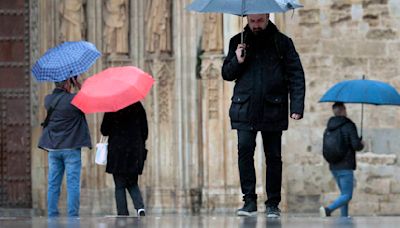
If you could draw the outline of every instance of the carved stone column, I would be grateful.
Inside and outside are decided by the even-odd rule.
[[[163,211],[167,208],[177,208],[176,203],[176,197],[170,197],[176,194],[176,184],[178,180],[177,169],[179,160],[177,151],[176,138],[173,121],[177,115],[176,110],[176,102],[174,98],[176,78],[175,69],[175,60],[172,51],[172,4],[172,0],[153,0],[146,1],[145,37],[145,70],[149,72],[155,79],[155,83],[152,89],[149,103],[150,107],[147,112],[149,123],[149,137],[152,141],[148,142],[150,151],[149,156],[149,165],[146,173],[150,172],[154,175],[146,175],[147,203],[154,211]]]
[[[149,119],[150,131],[148,146],[150,151],[148,162],[143,179],[147,203],[148,207],[155,211],[175,212],[184,211],[199,211],[200,206],[201,192],[199,185],[199,150],[197,126],[198,122],[198,94],[197,81],[195,73],[196,64],[196,39],[197,31],[192,29],[196,26],[196,15],[190,14],[183,8],[191,1],[187,0],[169,1],[161,0],[147,1],[146,13],[144,49],[145,53],[145,69],[152,74],[156,81],[153,87],[151,94],[146,100],[146,106]]]
[[[201,82],[201,86],[202,120],[201,127],[203,138],[203,148],[202,146],[204,172],[203,207],[206,211],[223,210],[229,203],[229,197],[227,194],[228,176],[231,176],[227,169],[232,151],[226,151],[226,131],[224,121],[227,117],[224,106],[225,99],[224,94],[224,83],[221,76],[221,69],[224,57],[223,52],[223,19],[222,14],[205,14],[203,17],[203,29],[202,44],[201,48],[204,52],[201,56],[201,68],[200,72]]]
[[[202,114],[201,129],[203,137],[202,154],[203,152],[203,180],[204,184],[203,193],[203,208],[207,211],[211,211],[221,209],[225,203],[226,178],[227,172],[226,168],[225,137],[224,119],[226,116],[223,106],[223,88],[224,84],[221,77],[221,70],[223,59],[222,50],[221,48],[220,53],[216,52],[205,52],[201,57],[202,60],[200,73],[201,77],[201,102]],[[207,34],[202,34],[206,36]]]

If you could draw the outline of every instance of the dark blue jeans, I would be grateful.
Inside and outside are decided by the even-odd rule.
[[[351,199],[352,199],[354,178],[353,171],[354,170],[331,170],[332,173],[340,190],[341,194],[336,200],[327,207],[330,211],[333,211],[340,207],[342,217],[347,217],[348,215],[348,205]]]
[[[268,200],[264,203],[268,206],[278,206],[281,200],[282,170],[281,145],[281,141],[282,131],[270,132],[262,131],[263,144],[266,161],[266,189]],[[239,154],[238,159],[241,187],[245,200],[247,199],[256,200],[257,196],[255,192],[256,182],[256,177],[254,165],[254,155],[256,144],[256,139],[257,131],[237,130],[238,136],[238,152]]]
[[[126,191],[127,189],[132,199],[134,206],[136,210],[140,209],[144,209],[144,205],[140,190],[137,181],[138,181],[138,177],[139,176],[135,175],[113,174],[113,177],[115,185],[115,195],[117,210],[117,214],[120,215],[129,215],[129,214],[126,197]]]

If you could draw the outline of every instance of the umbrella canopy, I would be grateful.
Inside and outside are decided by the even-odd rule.
[[[320,100],[320,102],[334,102],[353,103],[357,103],[379,105],[400,105],[400,96],[396,89],[390,85],[386,83],[378,81],[372,80],[351,80],[339,82],[327,91]]]
[[[268,13],[283,12],[297,8],[304,7],[295,0],[194,0],[187,8],[188,10],[200,12],[206,12],[225,13],[237,15],[258,14]]]
[[[215,13],[226,13],[231,14],[238,15],[242,16],[241,27],[243,27],[243,15],[254,14],[259,14],[279,12],[285,12],[292,9],[304,7],[295,0],[195,0],[185,9],[198,12]],[[243,31],[241,34],[241,43],[243,43]]]
[[[357,103],[362,104],[361,113],[361,122],[360,135],[362,138],[363,130],[363,104],[384,105],[400,105],[400,96],[396,89],[390,85],[386,83],[378,81],[362,79],[363,80],[349,80],[340,82],[336,84],[327,91],[320,100],[319,102],[334,102],[353,103]]]
[[[54,82],[63,81],[71,77],[80,75],[88,70],[95,62],[97,58],[101,56],[101,54],[92,43],[85,41],[74,41],[72,42],[65,42],[55,47],[50,49],[41,57],[37,61],[32,68],[32,73],[38,81],[50,81]]]
[[[132,66],[126,66],[124,67],[111,67],[85,80],[80,91],[78,93],[74,98],[71,103],[77,107],[85,113],[106,112],[114,112],[119,110],[142,99],[147,95],[151,88],[154,80],[151,76],[140,69]]]

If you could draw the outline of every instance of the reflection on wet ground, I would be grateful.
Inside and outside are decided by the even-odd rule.
[[[270,228],[289,227],[294,227],[299,228],[304,227],[308,228],[317,227],[368,227],[374,228],[389,227],[400,227],[400,217],[364,217],[342,218],[337,217],[323,218],[308,216],[284,215],[279,219],[270,219],[261,214],[256,217],[237,217],[230,215],[191,215],[170,214],[166,215],[152,215],[144,217],[125,217],[107,216],[71,218],[62,217],[58,218],[34,217],[0,217],[0,228],[6,227],[19,228],[28,227],[37,228],[41,227],[56,228],[62,227],[71,228],[100,228],[123,227],[171,227],[175,228],[198,227],[222,227],[257,228],[266,227]]]

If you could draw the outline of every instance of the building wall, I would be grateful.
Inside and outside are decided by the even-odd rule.
[[[295,11],[294,16],[287,12],[285,18],[285,32],[293,38],[305,69],[307,86],[305,118],[301,121],[291,123],[291,129],[285,135],[285,174],[287,189],[288,211],[313,212],[321,204],[325,205],[339,195],[334,181],[329,172],[328,167],[321,157],[322,143],[322,134],[328,119],[331,115],[331,103],[317,103],[326,90],[339,81],[354,79],[361,79],[363,74],[368,79],[385,81],[400,90],[400,35],[399,30],[400,9],[398,0],[348,0],[320,1],[306,0],[301,2],[306,6],[302,9]],[[400,111],[397,107],[364,105],[363,138],[367,146],[362,152],[358,153],[358,166],[355,176],[357,180],[354,196],[350,208],[350,213],[368,215],[381,214],[399,214],[399,163],[397,158],[400,154],[397,138],[400,132]],[[355,104],[347,104],[348,114],[360,130],[361,114],[361,105]]]
[[[191,0],[122,1],[128,22],[128,50],[123,45],[118,47],[105,47],[107,27],[105,23],[106,6],[104,1],[88,0],[83,4],[84,22],[81,31],[82,37],[94,43],[104,54],[84,77],[91,75],[109,66],[134,64],[152,74],[156,81],[149,96],[144,100],[149,122],[150,133],[147,145],[149,153],[144,172],[139,181],[148,209],[154,212],[210,212],[227,211],[232,212],[242,204],[237,166],[236,132],[231,130],[228,115],[233,83],[223,82],[220,75],[224,46],[237,26],[237,18],[189,13],[184,8]],[[321,154],[322,133],[330,114],[330,104],[319,104],[318,100],[326,90],[336,82],[346,79],[360,78],[364,74],[369,79],[383,80],[399,88],[399,54],[400,50],[399,25],[400,10],[395,0],[313,1],[301,1],[307,7],[295,11],[276,15],[276,22],[281,30],[293,38],[303,63],[306,75],[307,91],[305,117],[302,121],[290,122],[290,128],[283,136],[284,175],[281,207],[286,212],[316,212],[320,204],[332,199],[337,195],[337,190]],[[400,124],[399,111],[394,107],[382,107],[364,106],[364,137],[368,146],[360,156],[359,168],[356,173],[358,181],[351,209],[351,214],[399,214],[400,210],[398,200],[400,191],[397,156],[399,148],[395,141]],[[111,176],[104,172],[105,168],[94,164],[94,150],[85,149],[82,154],[83,164],[82,175],[81,214],[115,214],[114,185]],[[39,124],[44,117],[43,99],[53,88],[51,84],[41,84],[31,81],[32,113],[32,189],[33,207],[46,212],[47,164],[47,153],[35,148],[41,131]],[[66,39],[62,34],[61,0],[31,1],[31,58],[33,62],[49,48]],[[265,174],[264,158],[261,148],[257,148],[255,159],[258,180],[259,208],[263,210]],[[99,128],[103,114],[91,114],[87,116],[94,145],[99,138]],[[349,115],[356,123],[360,123],[360,105],[348,105]],[[65,211],[66,194],[64,184],[60,206]]]

